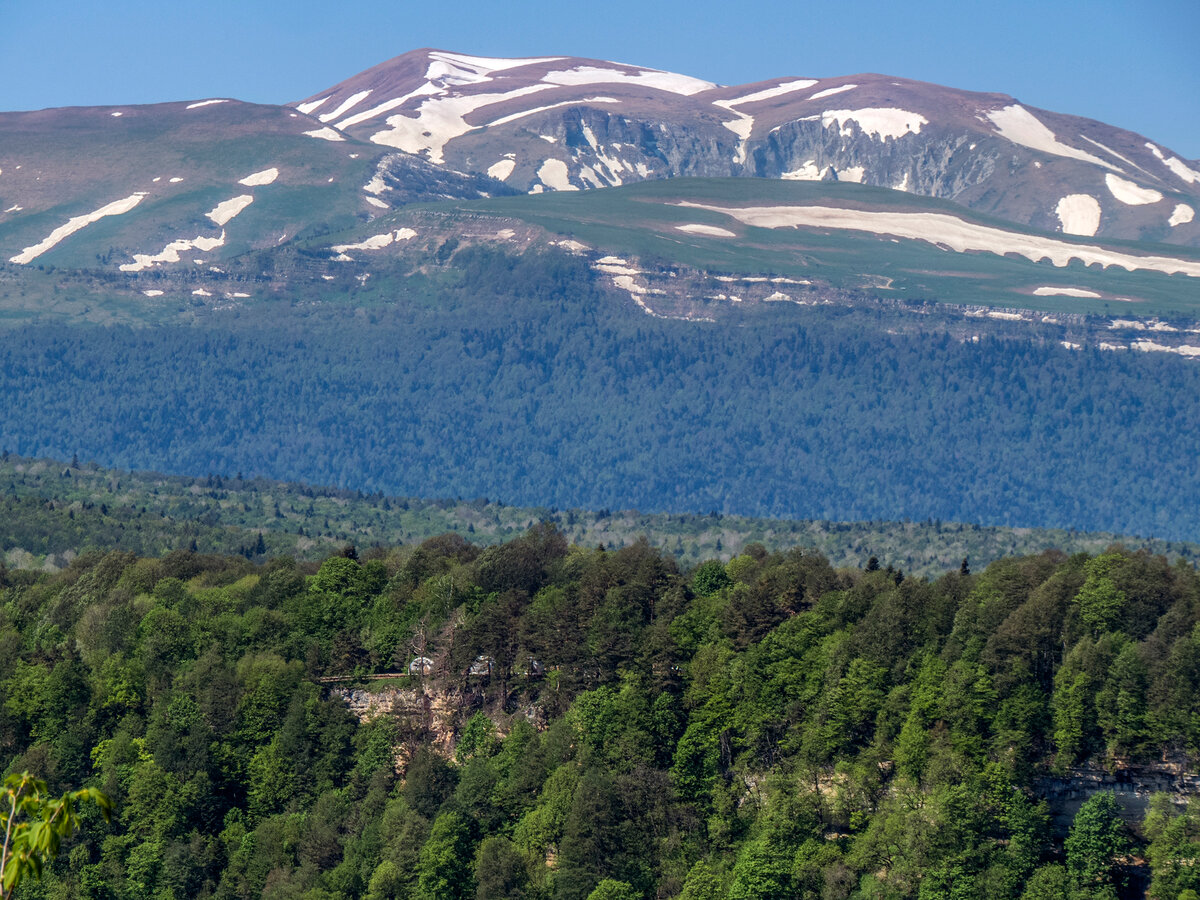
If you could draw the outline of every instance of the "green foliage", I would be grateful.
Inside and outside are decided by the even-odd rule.
[[[1067,868],[1074,882],[1082,888],[1089,889],[1113,883],[1117,858],[1125,852],[1129,843],[1119,816],[1119,806],[1111,793],[1100,793],[1088,798],[1078,810],[1064,844]]]
[[[105,793],[93,788],[84,788],[65,793],[58,797],[51,796],[46,782],[24,772],[6,777],[0,799],[0,896],[7,900],[26,877],[41,878],[44,867],[58,855],[62,842],[80,827],[80,807],[86,804],[96,805],[106,822],[111,815],[112,805]]]
[[[1194,745],[1200,699],[1199,578],[1194,570],[1114,547],[1105,568],[1127,600],[1115,630],[1086,624],[1072,601],[1086,580],[1089,559],[1053,553],[1000,561],[967,578],[954,568],[938,581],[834,568],[811,551],[747,550],[736,583],[696,596],[673,561],[644,541],[607,551],[573,548],[543,527],[490,554],[454,538],[307,565],[281,559],[264,565],[185,553],[147,560],[120,553],[83,555],[60,574],[14,575],[0,589],[0,741],[17,769],[36,767],[68,785],[90,772],[120,812],[108,828],[85,822],[77,839],[21,896],[146,900],[186,896],[230,900],[264,896],[588,900],[595,892],[708,900],[739,898],[1108,896],[1131,854],[1147,859],[1155,900],[1200,888],[1191,878],[1200,843],[1195,813],[1156,798],[1145,824],[1145,847],[1128,841],[1110,796],[1088,800],[1063,844],[1038,793],[1058,766],[1147,765]],[[484,651],[517,660],[502,677],[477,678],[458,665]],[[419,649],[438,663],[420,680],[385,673]]]

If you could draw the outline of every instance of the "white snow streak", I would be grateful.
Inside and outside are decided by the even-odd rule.
[[[1051,130],[1021,105],[1012,105],[999,110],[993,110],[986,113],[1001,136],[1017,144],[1046,153],[1079,160],[1119,171],[1118,167],[1086,152],[1060,142]]]
[[[67,223],[55,229],[45,238],[37,244],[26,248],[19,254],[10,258],[10,262],[17,264],[26,264],[49,250],[67,237],[104,217],[123,214],[131,210],[138,205],[146,194],[142,191],[127,197],[110,203],[88,214],[71,218]]]
[[[847,84],[830,88],[817,92],[807,99],[811,100],[820,99],[857,88],[858,84]]]
[[[153,298],[154,297],[162,296],[165,293],[161,290],[149,289],[142,292],[145,296]]]
[[[543,81],[553,85],[626,84],[648,87],[687,96],[716,88],[716,84],[688,76],[656,70],[640,70],[635,73],[621,70],[591,66],[582,66],[571,69],[551,71],[542,76]]]
[[[815,79],[803,79],[782,83],[771,88],[765,89],[732,99],[712,101],[714,105],[724,108],[758,102],[808,88],[818,83]],[[822,96],[818,93],[815,97]]]
[[[323,98],[299,104],[295,107],[298,111],[307,115],[312,113],[317,108],[330,99],[330,95]]]
[[[1085,194],[1073,194],[1065,196],[1058,201],[1055,211],[1060,221],[1063,233],[1086,236],[1094,236],[1099,227],[1101,215],[1100,203],[1092,196]]]
[[[259,186],[272,184],[277,179],[279,172],[277,168],[272,167],[268,169],[248,175],[244,178],[239,180],[238,183],[245,186]]]
[[[375,197],[367,196],[364,199],[370,204],[379,208],[386,209],[390,209],[390,207],[384,202]]]
[[[619,103],[619,99],[607,97],[593,97],[561,102],[516,112],[487,123],[487,127],[492,127],[507,124],[513,121],[532,115],[557,108],[592,103]]]
[[[702,224],[687,224],[675,226],[677,230],[690,234],[719,237],[736,237],[735,233],[727,229],[715,226]]]
[[[364,121],[374,118],[402,105],[410,99],[419,96],[437,95],[443,93],[442,89],[433,84],[427,82],[405,95],[388,100],[364,111],[353,115],[341,121],[336,123],[336,127],[343,130]]]
[[[372,89],[366,89],[350,96],[331,112],[325,113],[318,116],[318,120],[324,123],[327,123],[343,115],[367,97],[372,91]]]
[[[1107,173],[1105,178],[1106,184],[1113,196],[1119,201],[1128,205],[1144,205],[1160,202],[1163,198],[1163,194],[1156,190],[1139,186],[1133,182],[1120,177],[1112,173]]]
[[[185,107],[189,110],[222,103],[229,102],[225,99],[211,99],[192,103]]]
[[[1099,298],[1103,295],[1095,292],[1083,289],[1065,287],[1043,286],[1036,289],[1032,292],[1036,296],[1066,296],[1078,298]]]
[[[972,223],[944,213],[913,213],[857,210],[815,206],[727,207],[683,202],[677,205],[723,213],[749,226],[772,228],[798,227],[840,228],[946,245],[957,252],[980,251],[1001,254],[1015,253],[1036,262],[1046,258],[1056,267],[1065,267],[1072,260],[1078,260],[1085,265],[1118,266],[1130,271],[1147,270],[1200,278],[1200,262],[1161,256],[1144,256],[1087,244],[1079,244]]]
[[[206,215],[210,219],[217,225],[222,227],[239,214],[254,201],[251,195],[240,195],[220,203]]]

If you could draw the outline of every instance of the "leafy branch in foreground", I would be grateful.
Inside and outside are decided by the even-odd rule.
[[[40,879],[43,864],[57,855],[63,839],[70,836],[79,826],[78,804],[88,802],[96,804],[105,821],[109,820],[112,806],[108,797],[98,789],[87,788],[65,793],[60,797],[50,797],[46,782],[36,778],[27,772],[5,778],[3,793],[0,797],[0,827],[3,831],[3,844],[0,853],[0,900],[9,900],[20,881],[28,872]]]

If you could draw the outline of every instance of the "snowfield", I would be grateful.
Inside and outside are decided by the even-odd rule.
[[[1130,271],[1145,270],[1200,278],[1200,262],[1162,256],[1141,255],[1087,244],[1079,244],[972,223],[945,213],[928,213],[872,211],[813,206],[725,207],[680,201],[679,206],[723,213],[751,227],[777,228],[798,227],[835,228],[892,236],[946,246],[957,252],[978,251],[1002,255],[1013,253],[1035,262],[1046,259],[1058,267],[1065,267],[1074,259],[1085,265],[1117,266]]]
[[[929,124],[928,120],[920,114],[896,108],[864,108],[855,110],[825,110],[820,116],[807,117],[802,121],[820,120],[823,127],[828,128],[835,124],[839,127],[840,133],[843,137],[850,137],[853,133],[848,123],[855,123],[864,134],[886,141],[889,137],[898,139],[910,133],[919,134],[922,126]]]
[[[67,223],[55,229],[45,238],[37,244],[26,248],[20,253],[10,258],[10,262],[17,264],[26,264],[49,250],[69,236],[104,217],[124,214],[136,207],[147,194],[143,192],[138,192],[120,200],[115,201],[85,215],[71,218]]]
[[[1049,154],[1070,158],[1121,171],[1117,166],[1079,149],[1060,142],[1054,133],[1031,113],[1020,105],[1012,105],[1002,109],[989,111],[986,114],[996,128],[1001,137],[1023,146]]]
[[[1193,221],[1195,213],[1192,207],[1183,203],[1178,203],[1168,221],[1169,226],[1174,227],[1183,224],[1189,223]]]

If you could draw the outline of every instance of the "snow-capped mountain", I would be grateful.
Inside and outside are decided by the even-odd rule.
[[[417,156],[457,171],[490,175],[523,192],[600,188],[651,179],[686,176],[746,176],[784,179],[852,181],[953,200],[972,209],[1035,227],[1078,235],[1199,244],[1200,166],[1136,134],[1100,122],[1028,107],[1007,95],[972,93],[873,73],[834,78],[786,77],[730,88],[689,76],[604,61],[567,57],[497,59],[426,49],[402,55],[293,105],[320,122],[318,133],[335,140],[349,136]]]
[[[597,272],[649,313],[705,317],[705,309],[670,310],[654,299],[673,292],[641,281],[633,257],[651,250],[658,263],[682,262],[699,277],[776,275],[823,290],[1028,309],[1048,296],[1121,304],[1135,316],[1142,301],[1170,310],[1193,310],[1200,271],[1200,165],[1144,137],[1098,122],[1028,107],[1005,95],[973,93],[875,74],[832,78],[783,77],[738,88],[625,64],[568,57],[500,59],[421,49],[391,60],[303,101],[277,107],[217,97],[158,104],[0,113],[0,309],[41,310],[70,284],[77,295],[160,303],[175,310],[253,302],[260,297],[355,291],[432,266],[449,265],[459,242],[495,242],[516,253],[538,246],[590,253]],[[1171,243],[1177,247],[1113,245],[1112,240]],[[1016,254],[1031,269],[1000,273]]]

